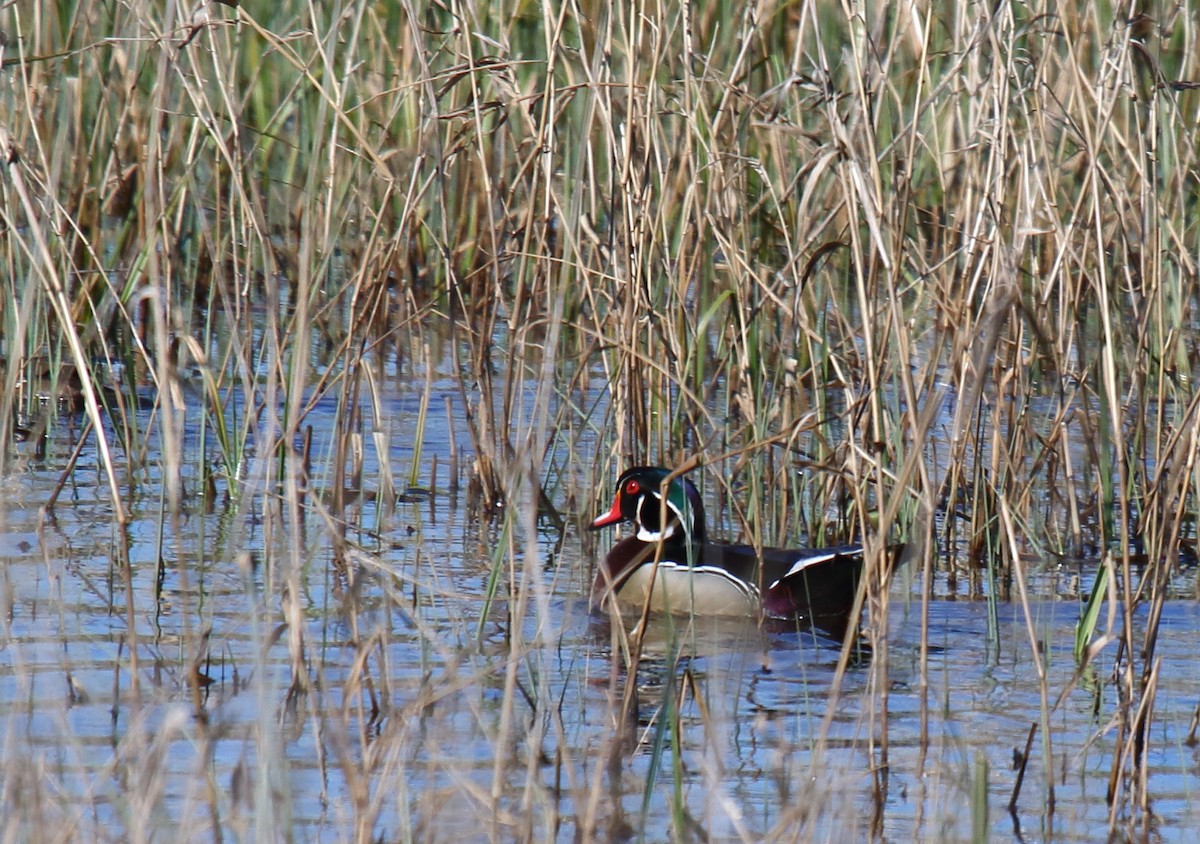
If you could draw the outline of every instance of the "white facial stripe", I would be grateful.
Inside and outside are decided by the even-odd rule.
[[[673,523],[666,532],[655,531],[651,531],[639,524],[639,528],[636,535],[639,540],[649,543],[655,543],[669,538],[675,534],[675,526]]]
[[[667,524],[664,530],[652,531],[645,526],[647,521],[645,514],[651,512],[651,520],[658,522],[662,513],[662,498],[657,490],[647,490],[639,501],[637,522],[638,526],[637,538],[645,542],[656,542],[674,537],[682,525],[688,524],[684,514],[669,497],[666,502],[668,513],[674,515],[673,521],[668,514]],[[643,508],[653,507],[653,511],[648,511]]]
[[[671,520],[668,515],[666,530],[653,531],[646,527],[647,518],[644,514],[648,512],[645,508],[653,508],[650,518],[657,522],[662,514],[661,507],[661,497],[657,491],[648,490],[639,501],[638,517],[637,521],[638,527],[637,537],[640,541],[651,543],[672,538],[677,532],[682,521],[682,515],[668,498],[667,503],[668,511],[675,514],[675,520]]]

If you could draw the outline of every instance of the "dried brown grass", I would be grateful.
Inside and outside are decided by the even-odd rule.
[[[8,286],[0,308],[6,370],[0,414],[0,464],[14,466],[13,426],[45,428],[44,396],[78,398],[92,427],[119,535],[136,485],[162,482],[162,554],[185,585],[197,552],[185,540],[191,490],[233,513],[262,512],[261,557],[272,608],[255,617],[265,644],[282,624],[297,707],[316,694],[302,602],[313,529],[327,534],[351,626],[361,731],[387,706],[386,628],[359,627],[361,573],[394,496],[380,383],[391,367],[428,375],[448,359],[470,429],[472,501],[498,524],[491,584],[510,622],[496,748],[531,728],[537,747],[563,732],[536,646],[552,595],[535,519],[587,512],[623,463],[698,460],[722,527],[760,544],[903,535],[920,548],[923,601],[935,572],[969,580],[968,594],[1029,604],[1024,576],[1035,561],[1112,554],[1120,605],[1089,659],[1111,659],[1120,702],[1109,798],[1114,828],[1148,803],[1142,766],[1156,689],[1158,623],[1181,547],[1194,541],[1196,267],[1195,18],[1183,7],[1148,22],[1094,3],[1078,10],[958,4],[937,16],[918,4],[880,5],[849,17],[835,4],[644,7],[575,2],[560,5],[466,4],[203,6],[186,20],[177,4],[6,8],[1,144],[6,156],[0,253]],[[356,790],[349,832],[367,839],[380,806],[368,783],[382,771],[401,784],[405,737],[368,764],[367,746],[335,752]],[[873,759],[887,767],[888,593],[877,577],[866,600],[875,637]],[[286,777],[269,717],[263,716],[257,831],[287,834],[288,816],[268,799]],[[1042,674],[1043,803],[1053,806],[1052,709],[1065,680]],[[512,816],[496,815],[494,836],[539,837],[523,812],[545,800],[530,773]],[[589,831],[597,828],[598,794],[570,753],[561,762]],[[187,660],[207,645],[203,608],[179,607]],[[498,806],[513,772],[500,751],[478,805]],[[310,420],[325,399],[337,404],[336,428],[311,446]],[[137,698],[137,594],[126,581],[131,677]],[[429,701],[481,676],[456,669],[420,692]],[[205,799],[215,830],[226,808],[211,790]],[[372,526],[363,523],[369,493],[383,503]]]

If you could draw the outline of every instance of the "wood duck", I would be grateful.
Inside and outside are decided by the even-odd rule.
[[[598,569],[592,586],[592,603],[601,605],[610,598],[641,608],[653,588],[650,607],[654,611],[702,615],[751,615],[804,620],[827,629],[843,629],[854,604],[864,561],[863,545],[853,544],[817,549],[764,548],[757,552],[753,546],[712,543],[707,540],[702,499],[694,484],[683,478],[674,478],[666,488],[665,508],[662,497],[663,482],[671,472],[665,468],[640,466],[629,469],[619,478],[611,510],[592,521],[592,530],[624,521],[633,522],[637,533],[616,543]]]

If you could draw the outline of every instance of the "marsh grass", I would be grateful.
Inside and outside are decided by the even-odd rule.
[[[1195,539],[1197,245],[1195,14],[1164,6],[1153,19],[1098,2],[1076,7],[879,4],[850,13],[839,4],[636,6],[580,3],[179,5],[62,3],[6,6],[0,145],[4,148],[1,465],[19,472],[18,429],[43,440],[82,413],[120,538],[149,487],[160,490],[160,560],[185,587],[194,568],[241,561],[257,652],[286,647],[291,677],[279,690],[262,661],[237,669],[252,677],[261,717],[231,800],[209,783],[192,828],[271,837],[293,833],[282,726],[269,714],[286,701],[294,724],[310,723],[355,795],[338,834],[372,839],[385,785],[396,787],[405,836],[420,841],[445,794],[411,794],[403,771],[414,744],[403,719],[501,671],[490,782],[458,781],[499,839],[556,836],[563,793],[585,838],[605,823],[594,761],[567,750],[545,654],[550,600],[587,579],[545,569],[539,517],[565,535],[628,462],[694,463],[721,531],[759,545],[868,539],[872,568],[863,602],[872,643],[869,752],[878,771],[888,768],[888,592],[880,563],[887,540],[910,542],[924,621],[936,576],[970,597],[1022,607],[1041,690],[1042,783],[1035,799],[1054,815],[1053,712],[1089,664],[1116,694],[1103,715],[1116,723],[1108,795],[1112,830],[1147,823],[1145,765],[1161,663],[1154,651],[1176,564]],[[454,599],[434,560],[418,560],[406,582],[391,583],[381,562],[397,491],[392,471],[438,496],[467,479],[469,506],[492,524],[487,593],[479,613],[449,608],[456,646],[424,614]],[[1077,669],[1044,659],[1025,578],[1035,563],[1110,556],[1106,614],[1091,601],[1073,643]],[[328,567],[354,668],[344,690],[323,687],[304,589],[314,566]],[[471,442],[453,446],[446,480],[424,470],[435,370],[448,364]],[[668,686],[652,754],[671,786],[671,834],[686,838],[678,696],[695,693],[695,677]],[[204,602],[186,587],[174,615],[196,715],[204,713],[198,668],[221,640]],[[433,657],[415,687],[392,685],[377,594],[413,624]],[[140,709],[141,604],[128,554],[117,541],[129,707]],[[391,428],[381,385],[394,372],[423,384],[413,430]],[[159,782],[121,807],[127,833],[148,838],[165,817]],[[198,490],[232,527],[216,547],[187,518]],[[974,837],[987,837],[987,760],[978,756],[970,805]],[[132,730],[113,765],[159,760],[164,750]],[[47,805],[9,800],[4,823],[28,830]],[[548,746],[566,786],[553,794],[540,780],[536,761]],[[819,834],[820,819],[764,827],[772,840]],[[340,697],[349,741],[323,719],[329,696]],[[853,644],[847,643],[825,707],[832,713]],[[334,425],[312,433],[322,403],[337,405]],[[922,626],[921,696],[933,696]],[[621,738],[598,754],[613,765],[628,749]],[[412,453],[407,467],[389,464],[398,440]],[[76,821],[63,810],[50,820],[67,835]],[[830,713],[813,746],[818,766]]]

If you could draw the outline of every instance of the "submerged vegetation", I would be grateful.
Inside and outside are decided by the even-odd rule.
[[[1109,738],[1108,827],[1141,835],[1150,824],[1145,767],[1164,662],[1156,655],[1163,605],[1193,578],[1175,576],[1194,555],[1200,415],[1198,307],[1200,22],[1191,7],[1085,5],[747,4],[227,2],[187,6],[169,2],[12,4],[3,9],[0,355],[0,469],[8,483],[32,467],[96,486],[111,521],[112,613],[123,625],[116,707],[148,705],[146,657],[167,623],[195,726],[163,725],[189,735],[206,790],[188,833],[221,837],[241,799],[259,835],[290,834],[279,707],[321,732],[336,711],[345,734],[327,741],[352,797],[339,835],[371,840],[386,801],[412,807],[407,721],[470,683],[494,684],[491,778],[471,798],[493,807],[494,838],[590,837],[603,824],[602,787],[587,780],[619,754],[616,738],[589,761],[566,750],[561,698],[544,665],[551,600],[580,592],[589,575],[548,566],[545,525],[569,543],[625,464],[691,462],[726,532],[760,544],[826,544],[866,535],[881,558],[885,541],[901,537],[918,551],[909,573],[924,626],[934,586],[1022,612],[1042,703],[1011,800],[1055,813],[1055,715],[1073,691],[1091,690]],[[226,647],[194,573],[225,564],[245,581],[253,653],[286,648],[290,682],[274,689],[261,662],[244,666],[261,704],[253,758],[236,766],[243,796],[212,774],[206,671]],[[431,559],[394,578],[387,554],[399,502],[443,496],[463,480],[468,507],[486,521],[487,586],[480,602],[433,623],[412,606],[453,601]],[[1029,572],[1044,564],[1085,559],[1097,586],[1071,641],[1045,642],[1030,605]],[[889,593],[875,578],[865,596],[873,779],[888,771]],[[7,751],[2,828],[16,833],[48,820],[66,838],[83,822],[29,772]],[[681,785],[679,706],[705,697],[689,668],[667,676],[653,744],[657,778]],[[325,686],[306,624],[316,612],[339,613],[352,668],[338,690]],[[149,784],[115,812],[126,834],[147,837],[173,813]],[[392,612],[417,627],[428,662],[388,679]],[[733,837],[804,839],[821,827],[812,808]],[[387,381],[418,384],[414,425],[392,424]],[[130,772],[167,752],[150,739],[120,745],[111,765]],[[151,574],[130,560],[131,525],[156,524]],[[988,835],[987,759],[977,758],[972,820]],[[310,605],[313,565],[331,573],[330,606]],[[922,712],[934,706],[923,625],[919,679]],[[666,797],[673,836],[694,833],[680,800]],[[422,451],[434,428],[450,428],[449,460]],[[537,766],[548,751],[558,772],[550,789]],[[169,623],[157,617],[165,582],[173,593]],[[424,840],[418,820],[385,834]],[[1076,655],[1067,667],[1045,657],[1056,645]],[[198,514],[223,513],[219,538]],[[15,689],[0,705],[21,710]]]

